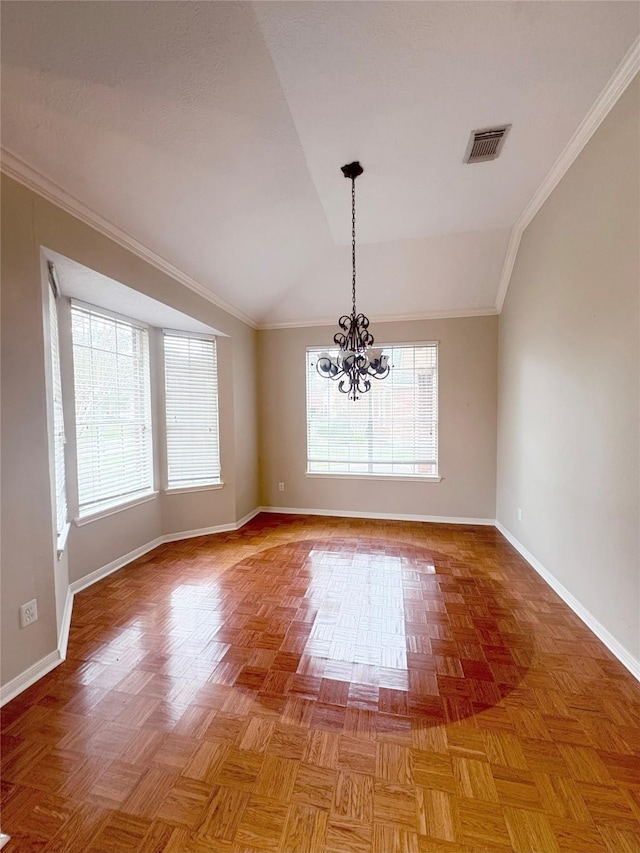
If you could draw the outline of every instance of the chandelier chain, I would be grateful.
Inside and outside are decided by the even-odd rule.
[[[352,178],[352,260],[352,308],[353,316],[356,317],[356,230],[355,186],[355,178]]]
[[[369,319],[363,314],[357,314],[356,303],[356,212],[355,179],[364,172],[358,161],[342,166],[342,174],[351,180],[352,222],[352,316],[342,315],[338,321],[339,331],[334,336],[333,341],[338,349],[337,354],[321,353],[316,363],[317,372],[322,376],[338,382],[338,391],[347,395],[352,400],[357,401],[361,394],[368,392],[371,388],[371,379],[383,380],[389,375],[390,367],[387,355],[383,353],[382,348],[374,349],[374,338],[369,329]]]

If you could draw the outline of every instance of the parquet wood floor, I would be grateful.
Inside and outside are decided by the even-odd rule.
[[[631,853],[640,850],[640,686],[493,528],[263,515],[240,531],[163,546],[76,597],[66,662],[3,709],[2,740],[3,829],[14,837],[6,850],[66,853],[250,853],[426,853],[437,852]]]

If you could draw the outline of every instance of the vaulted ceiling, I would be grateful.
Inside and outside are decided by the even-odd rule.
[[[373,318],[493,312],[511,229],[638,35],[638,8],[634,2],[240,2],[8,2],[2,4],[2,146],[11,156],[190,277],[215,298],[225,300],[259,325],[331,321],[350,306],[350,192],[339,166],[358,158],[366,170],[358,182],[358,291],[360,307]],[[513,124],[501,156],[495,161],[465,166],[463,158],[471,129],[506,123]]]

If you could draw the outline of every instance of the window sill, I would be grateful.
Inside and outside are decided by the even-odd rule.
[[[97,510],[89,514],[74,519],[75,525],[79,527],[92,522],[115,514],[125,510],[155,499],[159,493],[158,491],[153,491],[127,501],[123,503]]]
[[[224,488],[224,482],[180,487],[169,487],[164,489],[163,493],[167,495],[172,495],[195,492],[220,489]]]
[[[442,477],[438,476],[407,475],[393,474],[357,473],[308,472],[306,472],[306,477],[311,478],[350,479],[373,480],[413,482],[426,482],[437,483],[441,482]]]
[[[60,534],[58,535],[56,547],[57,551],[57,560],[60,561],[63,555],[65,550],[69,532],[70,528],[70,523],[66,522]]]

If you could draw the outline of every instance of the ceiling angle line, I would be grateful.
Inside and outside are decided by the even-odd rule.
[[[259,326],[256,320],[212,292],[207,288],[115,225],[6,148],[0,148],[0,171],[45,199],[113,241],[222,310],[254,329]]]
[[[640,71],[640,36],[636,38],[616,70],[586,115],[522,213],[517,220],[511,232],[496,295],[495,312],[500,313],[504,304],[523,232],[571,166],[631,82]]]

